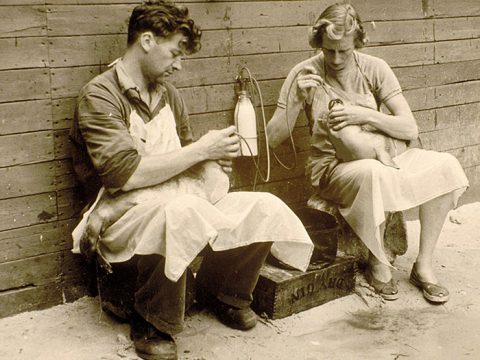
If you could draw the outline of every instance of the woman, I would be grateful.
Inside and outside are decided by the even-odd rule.
[[[354,8],[348,4],[333,4],[324,11],[311,29],[309,41],[312,47],[321,50],[318,54],[296,65],[290,72],[282,88],[274,115],[268,125],[270,146],[275,147],[287,138],[302,108],[304,109],[312,129],[311,148],[308,170],[313,185],[321,196],[337,204],[342,215],[369,249],[370,253],[366,275],[368,282],[385,300],[394,300],[399,297],[396,283],[392,279],[391,266],[386,257],[383,247],[385,212],[401,211],[418,206],[421,228],[419,252],[412,269],[410,279],[412,283],[422,290],[425,298],[434,303],[448,302],[449,292],[445,287],[439,285],[433,269],[433,252],[447,214],[457,203],[458,199],[468,186],[468,181],[458,161],[449,154],[419,149],[407,149],[406,143],[418,137],[417,125],[399,84],[392,70],[383,60],[355,51],[367,43],[366,33]],[[394,160],[400,169],[385,165],[374,159],[364,159],[346,162],[339,160],[329,136],[332,131],[339,131],[353,125],[358,125],[373,128],[389,137],[395,151]],[[330,100],[340,99],[343,105],[328,109]],[[381,113],[378,107],[383,103],[392,115]]]

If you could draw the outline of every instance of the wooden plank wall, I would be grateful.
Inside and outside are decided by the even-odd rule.
[[[125,49],[126,23],[131,10],[139,0],[0,0],[0,152],[0,317],[23,311],[37,309],[76,299],[85,293],[84,277],[85,269],[81,260],[70,253],[70,233],[83,202],[76,195],[76,184],[72,173],[67,135],[70,126],[75,98],[81,86],[101,71]],[[479,194],[480,182],[480,8],[479,0],[396,0],[352,0],[365,21],[371,42],[365,52],[382,57],[394,68],[419,123],[425,147],[452,153],[459,158],[471,182],[471,194]],[[319,0],[271,1],[189,0],[184,2],[204,31],[202,51],[184,62],[184,70],[173,79],[188,102],[196,137],[213,128],[222,128],[232,123],[235,100],[235,78],[242,66],[247,66],[260,85],[268,118],[272,114],[282,81],[293,65],[313,54],[306,40],[308,27],[330,1]],[[294,207],[305,202],[308,193],[303,168],[308,152],[308,131],[303,118],[293,132],[299,160],[295,170],[286,170],[274,163],[270,184],[258,184],[257,189],[275,193]],[[255,172],[250,159],[241,159],[235,164],[234,184],[236,189],[251,189]],[[277,154],[287,163],[293,164],[292,153],[287,143]]]

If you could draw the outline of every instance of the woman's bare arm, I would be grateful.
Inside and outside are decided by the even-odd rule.
[[[418,128],[414,117],[406,100],[402,94],[397,94],[385,102],[386,106],[392,114],[387,114],[368,108],[359,106],[347,105],[340,107],[336,107],[330,114],[329,125],[334,130],[339,130],[350,125],[360,125],[367,124],[372,126],[390,136],[394,138],[405,140],[415,140],[418,136]]]

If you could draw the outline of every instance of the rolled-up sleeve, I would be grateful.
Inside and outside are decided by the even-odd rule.
[[[167,89],[166,95],[169,103],[172,109],[176,123],[176,129],[182,146],[185,146],[193,142],[193,135],[192,130],[190,124],[188,111],[184,100],[180,93],[174,86],[169,83],[165,83],[166,91]]]
[[[107,90],[95,84],[85,89],[77,104],[78,126],[84,140],[90,158],[105,188],[121,188],[135,171],[140,161],[141,157],[135,148],[127,126],[121,103]]]

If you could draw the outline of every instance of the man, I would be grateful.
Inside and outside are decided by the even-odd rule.
[[[272,247],[272,253],[286,262],[305,270],[313,247],[301,223],[282,201],[267,193],[235,193],[228,194],[214,205],[190,195],[165,203],[153,199],[145,204],[135,205],[104,231],[99,242],[102,254],[111,262],[124,262],[135,256],[138,271],[131,322],[131,336],[138,354],[144,359],[177,359],[176,346],[172,336],[182,330],[185,307],[186,265],[203,249],[205,256],[196,278],[204,304],[210,306],[221,321],[232,328],[246,330],[256,326],[256,315],[250,308],[252,293],[258,279],[260,269],[275,240],[281,241],[276,252]],[[111,68],[88,83],[80,92],[71,133],[75,171],[90,201],[102,185],[111,195],[160,184],[205,160],[217,160],[226,172],[230,172],[232,160],[238,154],[239,140],[234,127],[211,131],[193,143],[185,105],[178,91],[165,80],[180,68],[183,55],[199,51],[201,32],[188,15],[188,10],[163,1],[149,1],[134,8],[129,22],[127,50],[121,59]],[[284,247],[290,241],[295,248]]]

